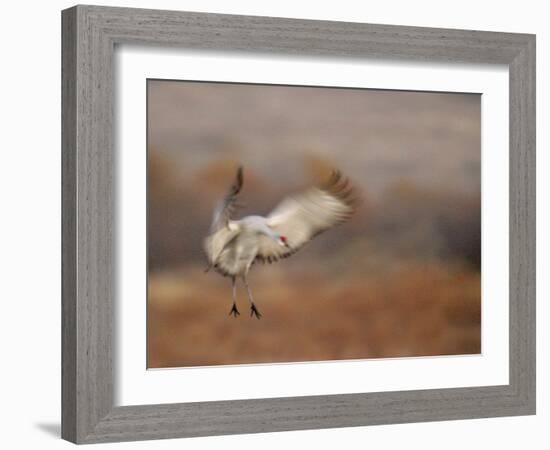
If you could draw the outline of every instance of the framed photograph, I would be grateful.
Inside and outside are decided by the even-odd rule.
[[[535,414],[535,39],[534,35],[90,6],[75,6],[62,12],[63,145],[62,436],[75,444],[325,428]]]

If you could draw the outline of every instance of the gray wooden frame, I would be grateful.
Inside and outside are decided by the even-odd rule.
[[[87,6],[76,6],[62,12],[62,236],[62,438],[78,443],[85,443],[261,432],[534,414],[535,410],[535,39],[533,35],[259,17]],[[113,55],[115,43],[145,44],[215,50],[363,58],[367,57],[508,65],[510,86],[510,290],[510,375],[509,384],[498,386],[316,396],[156,405],[113,406],[113,326],[115,269],[113,247],[114,189],[113,98]]]

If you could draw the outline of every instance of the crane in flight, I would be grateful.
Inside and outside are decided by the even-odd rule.
[[[267,217],[252,215],[238,219],[234,218],[237,207],[237,197],[243,185],[243,170],[241,165],[237,171],[235,179],[226,195],[215,209],[209,235],[204,239],[204,247],[208,260],[207,272],[212,268],[222,275],[232,277],[233,304],[229,314],[236,317],[240,314],[236,305],[236,281],[239,276],[246,287],[250,304],[250,315],[259,319],[261,315],[255,304],[247,279],[248,272],[255,261],[272,263],[292,255],[315,236],[349,219],[354,212],[357,203],[348,180],[338,170],[333,170],[329,179],[324,183],[283,199]]]

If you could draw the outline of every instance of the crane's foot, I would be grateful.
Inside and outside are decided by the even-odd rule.
[[[251,302],[251,308],[250,315],[251,317],[254,316],[258,319],[260,319],[262,315],[258,310],[253,302],[252,304]]]
[[[233,303],[232,308],[230,311],[229,315],[233,315],[235,318],[240,315],[240,313],[237,308],[235,303]]]

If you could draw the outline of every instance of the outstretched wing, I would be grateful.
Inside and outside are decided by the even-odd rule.
[[[258,260],[271,262],[289,256],[298,250],[312,238],[334,226],[344,222],[354,213],[357,202],[353,195],[353,189],[350,185],[348,179],[343,177],[339,171],[333,171],[331,177],[325,184],[318,187],[313,187],[301,193],[284,199],[267,217],[267,225],[280,235],[286,238],[288,247],[284,247],[268,238],[262,238],[257,256]]]
[[[233,215],[237,207],[236,199],[243,185],[243,170],[241,165],[237,171],[236,177],[228,192],[224,198],[216,207],[214,211],[212,223],[211,222],[210,232],[214,233],[227,226]]]

